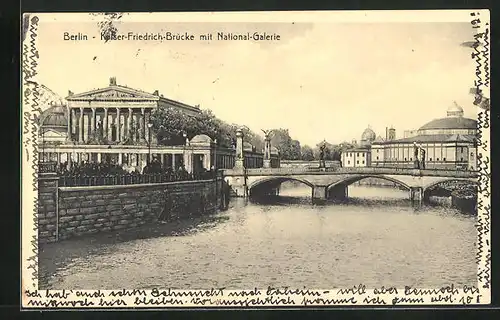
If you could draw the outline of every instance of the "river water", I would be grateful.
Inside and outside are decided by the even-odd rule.
[[[40,289],[107,289],[188,288],[197,289],[215,287],[235,289],[265,288],[269,286],[283,287],[334,288],[364,284],[368,287],[392,286],[401,287],[405,286],[434,287],[448,285],[477,285],[475,257],[476,217],[463,214],[454,209],[434,206],[415,209],[409,204],[407,191],[381,187],[349,186],[349,202],[345,204],[312,205],[309,197],[312,191],[306,187],[287,186],[282,189],[279,197],[257,202],[239,198],[231,199],[229,210],[197,219],[141,227],[137,230],[102,234],[41,246],[39,257]]]

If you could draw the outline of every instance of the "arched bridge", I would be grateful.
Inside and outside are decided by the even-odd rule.
[[[320,170],[319,168],[278,168],[236,169],[224,170],[225,179],[237,196],[245,197],[252,194],[272,194],[278,189],[280,184],[286,181],[297,181],[312,187],[312,198],[317,199],[342,199],[347,197],[347,187],[351,184],[366,178],[372,177],[387,180],[409,190],[411,200],[422,200],[427,191],[442,183],[455,182],[478,184],[478,173],[473,171],[441,170],[432,169],[428,170],[393,168],[384,168],[366,167],[364,168],[329,168]]]

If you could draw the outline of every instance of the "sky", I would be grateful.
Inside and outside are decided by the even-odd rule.
[[[472,50],[459,45],[473,39],[473,30],[469,22],[336,22],[332,21],[262,22],[138,22],[123,21],[115,24],[119,34],[153,32],[187,32],[196,36],[195,41],[101,41],[96,21],[79,21],[53,17],[40,19],[38,43],[39,56],[38,81],[65,98],[69,90],[78,93],[108,86],[110,77],[116,77],[118,84],[151,92],[157,90],[166,97],[213,111],[218,117],[228,122],[246,125],[258,133],[261,129],[288,128],[291,136],[303,144],[314,145],[324,139],[332,143],[337,143],[359,139],[364,129],[370,127],[379,135],[385,135],[385,128],[393,125],[399,139],[405,130],[417,129],[430,120],[446,116],[446,110],[455,101],[462,106],[467,117],[476,118],[478,113],[468,89],[473,86],[475,65],[470,56]],[[281,41],[260,42],[250,41],[200,41],[199,34],[223,32],[242,33],[258,31],[279,34]],[[64,41],[64,32],[87,34],[89,41]]]

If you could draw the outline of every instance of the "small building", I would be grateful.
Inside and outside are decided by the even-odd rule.
[[[343,152],[341,156],[342,162],[342,167],[367,167],[371,165],[371,145],[375,138],[375,133],[370,127],[364,130],[361,136],[361,140],[359,144],[355,141],[353,141],[353,147],[348,149]]]

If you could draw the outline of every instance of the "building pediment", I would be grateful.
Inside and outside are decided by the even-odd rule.
[[[77,94],[73,94],[65,98],[70,101],[73,100],[138,100],[159,100],[159,96],[138,90],[125,87],[117,86],[110,87],[99,89]]]

